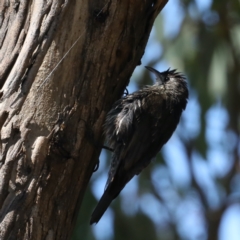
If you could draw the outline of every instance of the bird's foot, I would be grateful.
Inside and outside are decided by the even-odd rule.
[[[127,88],[125,88],[124,93],[125,96],[129,95],[129,92]]]
[[[93,169],[93,172],[96,172],[98,170],[99,166],[99,158]]]
[[[102,148],[110,151],[112,152],[115,151],[111,148],[103,145]]]

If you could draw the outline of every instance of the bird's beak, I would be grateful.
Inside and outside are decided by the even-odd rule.
[[[156,76],[156,80],[162,84],[164,83],[164,78],[162,74],[160,72],[153,68],[148,66],[145,66],[145,68],[152,72]]]

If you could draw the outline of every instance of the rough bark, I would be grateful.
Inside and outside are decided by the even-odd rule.
[[[127,0],[119,1],[77,1],[51,0],[13,1],[3,0],[0,4],[0,108],[1,146],[0,171],[0,239],[69,239],[74,224],[77,210],[80,206],[86,188],[101,150],[100,145],[102,138],[102,126],[106,113],[114,101],[121,96],[134,68],[140,62],[154,19],[165,4],[166,0],[131,1]]]

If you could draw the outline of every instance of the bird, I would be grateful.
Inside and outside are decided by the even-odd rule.
[[[148,85],[138,91],[127,95],[116,101],[107,115],[104,125],[104,132],[109,145],[113,150],[110,168],[106,185],[103,195],[98,203],[91,216],[90,224],[97,223],[100,219],[111,203],[119,194],[128,182],[150,164],[165,143],[169,140],[176,128],[180,120],[181,115],[187,104],[189,92],[185,76],[177,71],[176,69],[160,72],[146,65],[146,69],[153,73],[156,78],[156,83],[150,86]]]

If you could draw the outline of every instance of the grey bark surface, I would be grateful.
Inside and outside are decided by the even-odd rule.
[[[135,67],[139,63],[144,51],[154,19],[166,3],[166,0],[148,1],[139,0],[135,1],[61,1],[55,0],[9,1],[5,0],[0,2],[0,122],[1,132],[0,151],[0,239],[69,239],[86,188],[100,153],[101,148],[94,143],[102,143],[102,127],[106,114],[113,102],[121,96]]]

